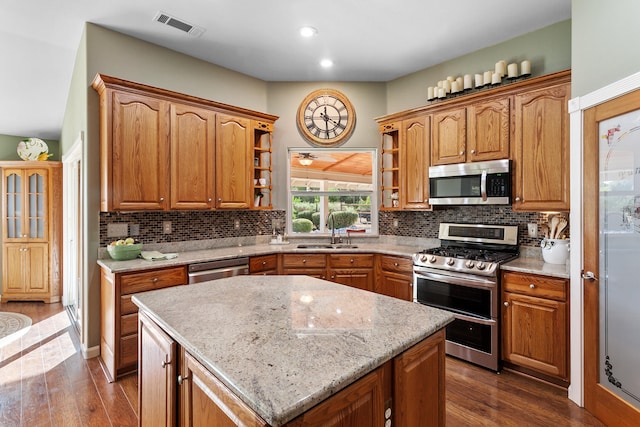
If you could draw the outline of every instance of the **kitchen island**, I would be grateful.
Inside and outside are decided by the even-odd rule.
[[[297,426],[350,421],[349,425],[384,425],[386,420],[408,427],[431,419],[430,425],[444,425],[444,326],[453,320],[452,313],[306,276],[239,276],[197,284],[134,294],[133,301],[140,309],[139,414],[142,425],[219,425]]]

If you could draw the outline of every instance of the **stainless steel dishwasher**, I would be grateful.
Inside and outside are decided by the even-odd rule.
[[[188,283],[191,284],[228,277],[239,275],[249,275],[249,261],[248,257],[221,260],[191,264],[188,267]]]

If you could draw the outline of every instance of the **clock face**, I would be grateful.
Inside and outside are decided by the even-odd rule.
[[[338,91],[330,89],[321,89],[313,92],[306,97],[300,105],[297,116],[298,127],[303,135],[311,144],[326,147],[334,147],[346,141],[353,131],[355,124],[355,113],[353,107],[345,95]]]

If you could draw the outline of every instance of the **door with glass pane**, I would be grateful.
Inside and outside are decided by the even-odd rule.
[[[640,253],[640,90],[600,104],[584,111],[584,225],[583,229],[584,249],[584,323],[585,353],[584,357],[585,407],[608,425],[625,426],[640,426],[640,372],[638,358],[640,351],[640,334],[637,329],[640,322],[640,285],[638,280]]]

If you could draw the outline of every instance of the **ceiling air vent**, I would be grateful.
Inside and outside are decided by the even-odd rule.
[[[163,12],[158,12],[154,18],[154,20],[165,25],[170,26],[185,32],[191,36],[198,37],[205,32],[204,28],[193,25],[186,22]]]

